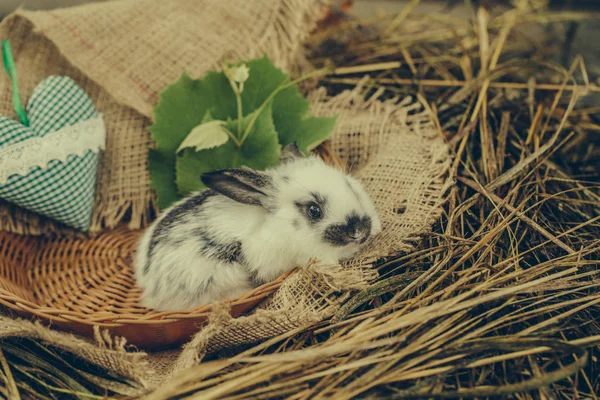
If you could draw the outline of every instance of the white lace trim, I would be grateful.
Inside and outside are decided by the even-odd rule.
[[[0,150],[0,185],[5,184],[11,175],[27,175],[31,169],[37,167],[46,168],[51,160],[66,162],[69,155],[73,155],[81,157],[89,150],[97,152],[105,148],[106,133],[103,119],[101,114],[92,118],[64,128],[56,132],[50,133],[43,137],[35,137],[8,146]]]

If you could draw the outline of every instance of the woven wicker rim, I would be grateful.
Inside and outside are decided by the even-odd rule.
[[[112,328],[131,325],[148,328],[187,320],[196,321],[206,318],[213,306],[209,304],[186,310],[159,312],[146,309],[137,304],[141,290],[136,287],[131,262],[135,246],[142,232],[122,228],[101,234],[93,239],[29,237],[0,232],[0,304],[19,313],[59,323],[68,328],[72,324]],[[230,301],[231,308],[245,312],[273,293],[292,271],[271,282],[265,284]],[[329,164],[342,168],[341,162],[330,150],[328,144],[323,144],[314,151]]]

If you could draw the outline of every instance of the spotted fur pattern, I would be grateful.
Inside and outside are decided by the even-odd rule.
[[[358,181],[314,157],[303,157],[296,145],[288,145],[283,151],[281,164],[276,168],[261,172],[244,169],[217,171],[203,176],[202,180],[210,189],[181,200],[163,213],[144,234],[139,244],[135,262],[137,283],[143,290],[142,305],[157,310],[173,310],[190,308],[216,301],[235,297],[294,268],[306,265],[311,258],[315,257],[325,264],[334,264],[353,255],[367,239],[381,231],[381,223],[373,203]]]

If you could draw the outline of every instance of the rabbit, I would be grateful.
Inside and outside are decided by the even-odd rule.
[[[314,258],[325,264],[333,265],[352,257],[366,240],[381,232],[382,225],[374,204],[360,183],[352,177],[333,167],[329,166],[316,156],[303,154],[295,142],[282,148],[279,166],[261,172],[247,167],[219,170],[201,175],[200,179],[208,189],[185,198],[172,205],[145,231],[138,245],[134,263],[137,284],[142,288],[141,305],[159,311],[187,309],[213,302],[234,298],[295,268],[305,266]]]

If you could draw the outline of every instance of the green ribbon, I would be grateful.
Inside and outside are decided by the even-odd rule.
[[[11,52],[10,45],[8,40],[3,40],[2,45],[2,53],[4,62],[4,66],[12,85],[12,92],[13,102],[16,113],[24,126],[29,126],[29,121],[25,110],[22,105],[19,95],[18,88],[17,75],[15,63]]]

